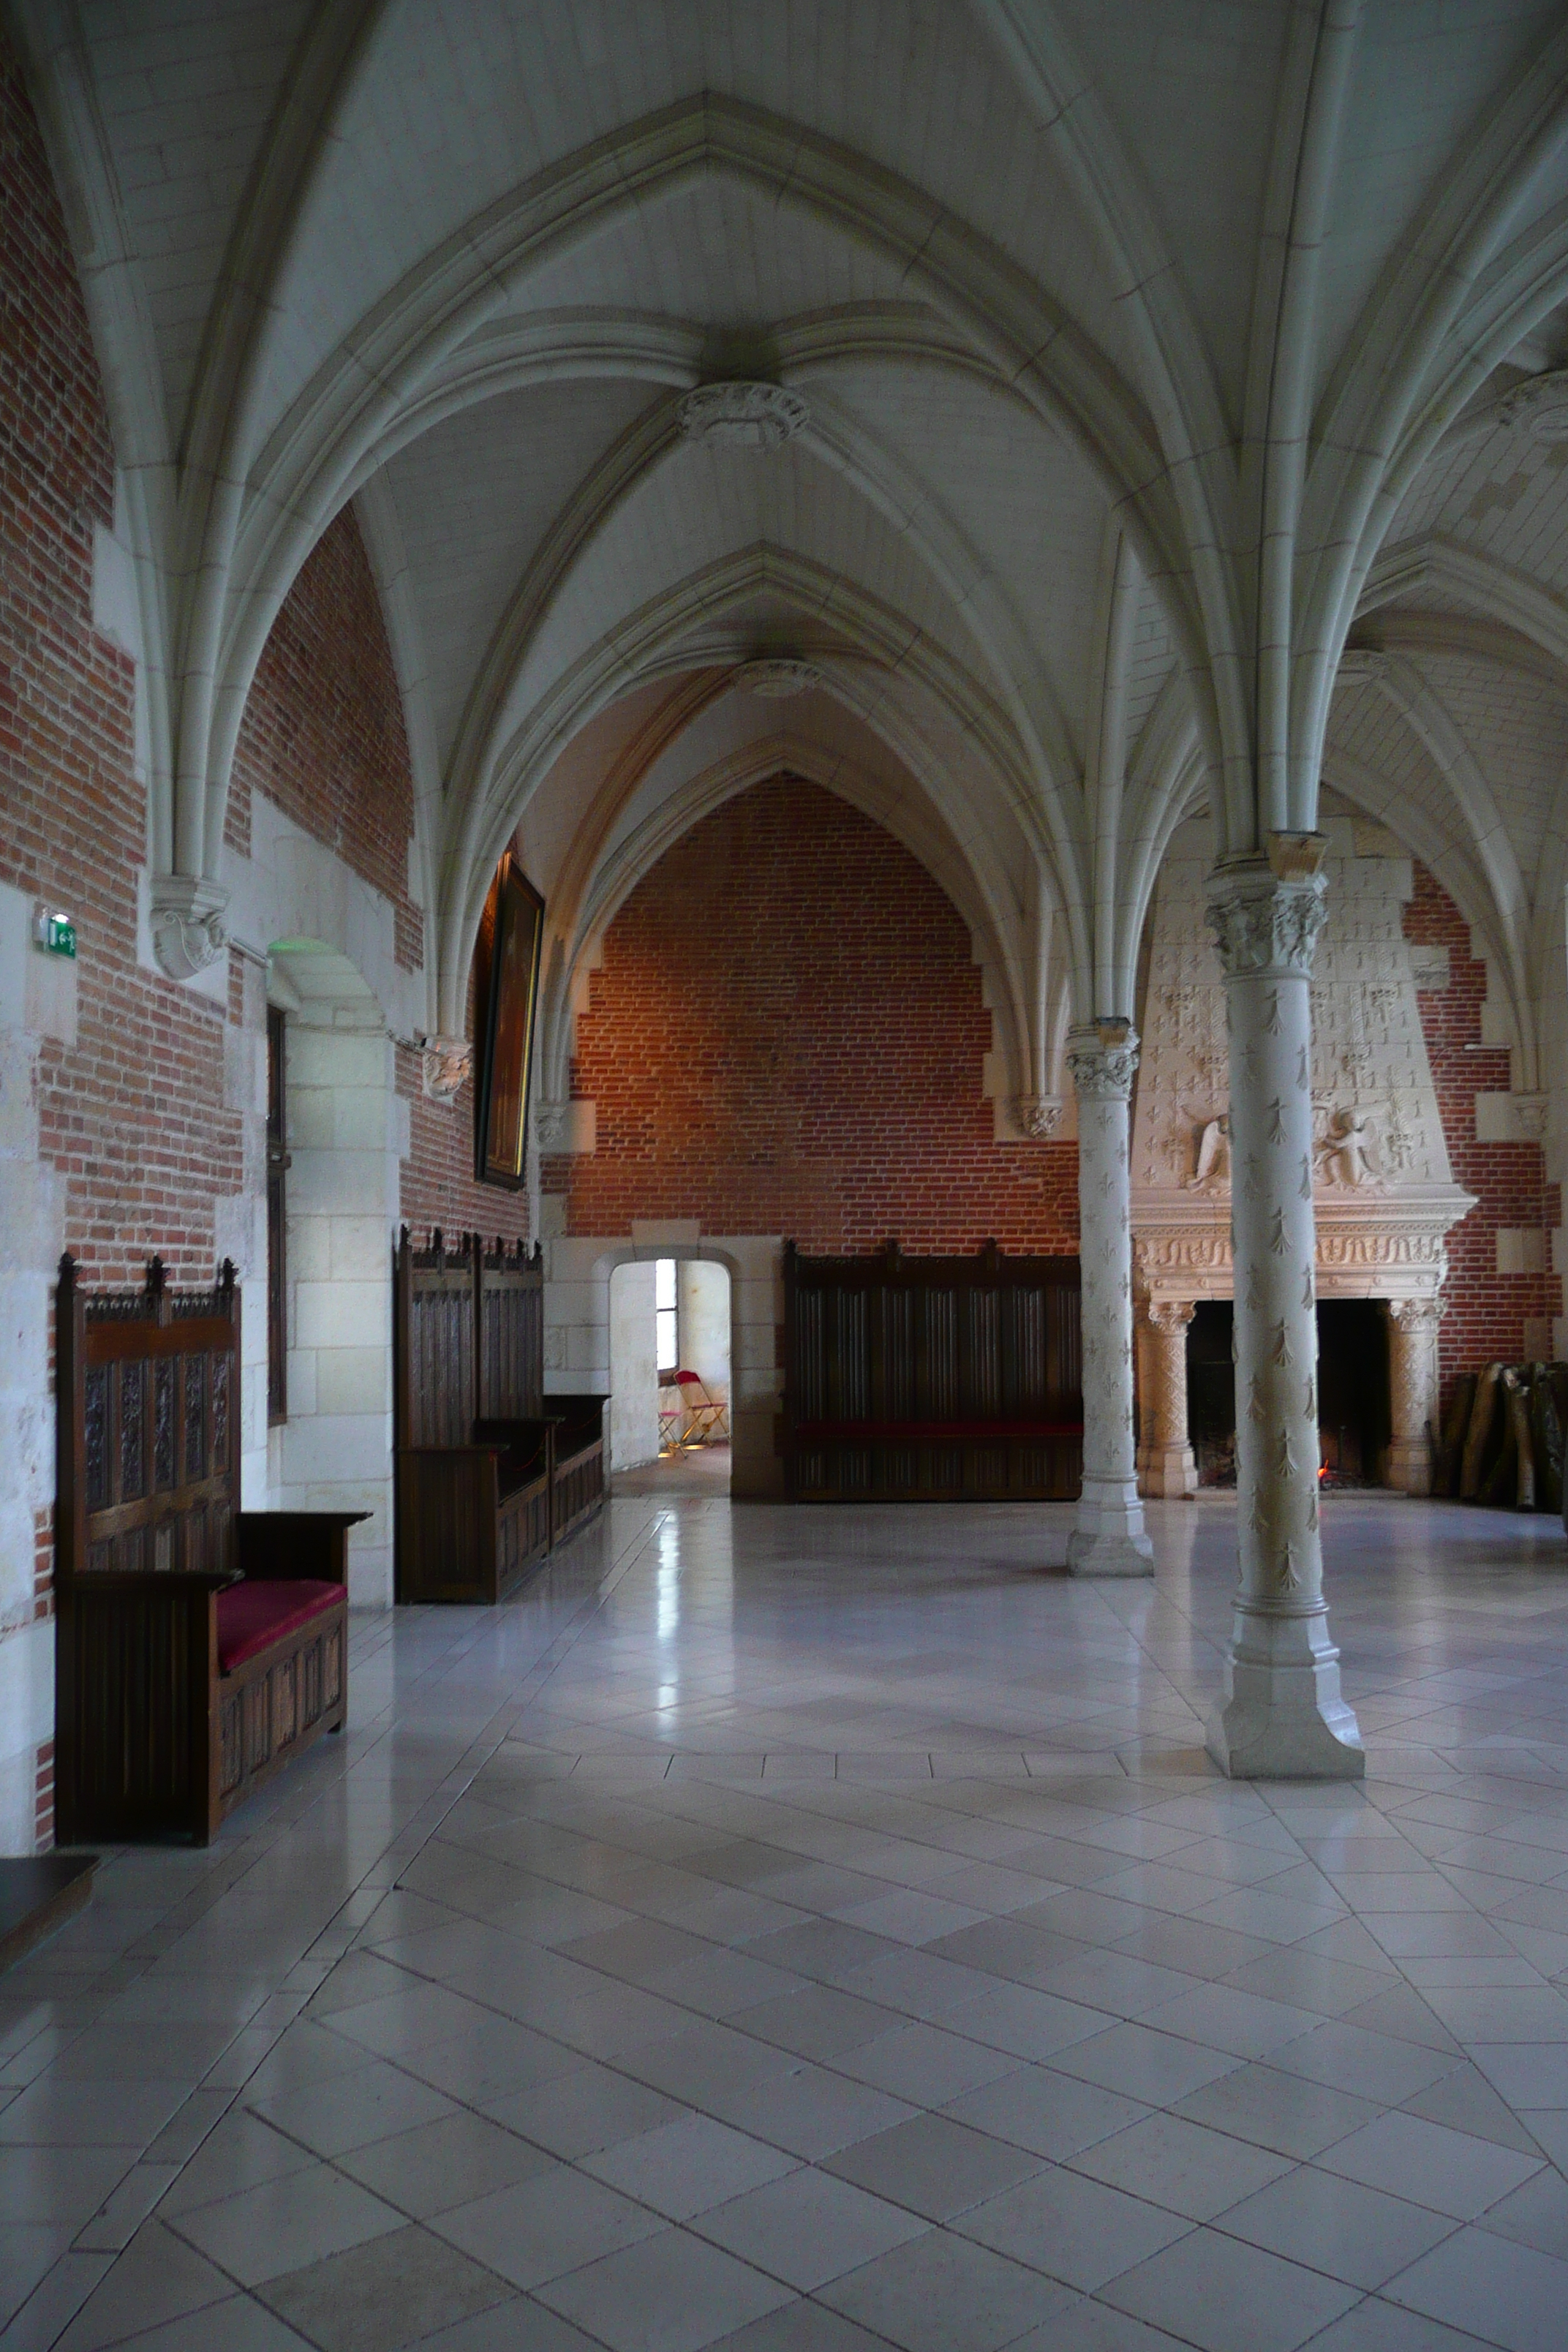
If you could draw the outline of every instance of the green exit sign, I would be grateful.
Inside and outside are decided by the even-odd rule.
[[[47,912],[36,918],[34,936],[37,945],[48,953],[74,960],[77,953],[77,942],[74,924],[65,913]]]

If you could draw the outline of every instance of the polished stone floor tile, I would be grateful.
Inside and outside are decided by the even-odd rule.
[[[1371,1757],[1363,1785],[1227,1785],[1201,1751],[1235,1568],[1230,1506],[1153,1506],[1157,1579],[1114,1589],[1033,1573],[1071,1516],[1058,1509],[810,1511],[628,1495],[503,1611],[413,1611],[353,1622],[351,1726],[234,1817],[210,1850],[108,1852],[93,1908],[9,1975],[0,2000],[0,2217],[13,2347],[243,2352],[417,2343],[452,2352],[1444,2352],[1563,2344],[1568,2216],[1568,1595],[1553,1530],[1510,1516],[1369,1497],[1325,1505],[1330,1602]]]
[[[412,2224],[384,2237],[268,2281],[258,2291],[259,2299],[323,2352],[395,2352],[481,2312],[512,2301],[510,2289],[501,2279],[428,2231]]]
[[[943,2230],[934,2230],[922,2238],[851,2273],[821,2290],[821,2300],[905,2352],[994,2352],[1071,2307],[1072,2292],[1042,2279],[1037,2272]]]
[[[926,2224],[913,2214],[814,2168],[805,2167],[773,2183],[748,2193],[706,2213],[694,2223],[700,2233],[798,2290],[810,2291],[922,2233]]]
[[[1202,2228],[1118,2277],[1105,2290],[1105,2299],[1131,2315],[1163,2327],[1204,2352],[1295,2352],[1356,2302],[1358,2291],[1296,2263]]]

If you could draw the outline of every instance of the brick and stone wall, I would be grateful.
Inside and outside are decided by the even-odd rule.
[[[1543,1148],[1534,1141],[1479,1141],[1475,1104],[1478,1094],[1506,1094],[1510,1083],[1509,1051],[1483,1045],[1482,1012],[1489,981],[1485,965],[1472,951],[1471,934],[1456,904],[1426,868],[1415,865],[1414,893],[1405,913],[1405,931],[1411,943],[1448,949],[1447,985],[1418,992],[1421,1020],[1455,1181],[1478,1197],[1478,1206],[1448,1236],[1447,1311],[1439,1334],[1444,1409],[1457,1374],[1495,1360],[1518,1360],[1551,1353],[1551,1321],[1560,1311],[1561,1278],[1550,1272],[1551,1234],[1561,1222],[1560,1187],[1547,1182]],[[1524,1261],[1531,1270],[1507,1270]]]
[[[261,792],[392,903],[395,912],[397,961],[411,971],[422,962],[422,917],[407,890],[414,793],[400,691],[372,569],[354,512],[346,507],[330,525],[300,572],[270,631],[246,709],[236,749],[226,826],[228,844],[245,853],[249,845],[252,793]]]
[[[742,793],[693,828],[646,877],[611,923],[577,1034],[573,1092],[597,1102],[596,1152],[543,1161],[543,1192],[563,1196],[568,1234],[623,1234],[635,1219],[697,1219],[708,1234],[781,1234],[815,1251],[864,1251],[895,1234],[910,1251],[971,1250],[991,1235],[1011,1251],[1072,1252],[1077,1246],[1076,1144],[997,1144],[982,1073],[993,1030],[965,923],[923,866],[888,833],[823,789],[783,777]]]

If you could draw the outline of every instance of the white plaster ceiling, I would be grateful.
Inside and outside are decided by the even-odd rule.
[[[1231,513],[1194,504],[1208,446],[1255,431],[1266,392],[1253,345],[1298,184],[1287,170],[1316,53],[1357,11],[1169,0],[18,0],[15,12],[61,173],[102,354],[161,679],[184,646],[219,648],[155,741],[212,708],[231,737],[265,631],[324,521],[358,491],[409,704],[432,900],[428,928],[456,990],[486,858],[516,823],[545,877],[616,856],[767,729],[710,686],[749,652],[809,653],[825,680],[775,723],[826,774],[837,757],[895,800],[934,858],[960,856],[1026,994],[1049,905],[1114,995],[1135,961],[1140,861],[1204,787],[1205,705],[1188,683],[1205,530],[1247,535],[1245,467]],[[1341,462],[1335,404],[1384,379],[1439,268],[1407,257],[1451,217],[1450,272],[1473,276],[1479,309],[1386,432],[1410,454],[1351,646],[1393,667],[1341,687],[1329,742],[1339,785],[1473,879],[1525,993],[1547,983],[1519,933],[1556,886],[1568,658],[1568,446],[1499,400],[1568,364],[1568,83],[1561,0],[1363,0],[1326,206],[1310,361],[1309,480]],[[693,450],[674,434],[674,404],[695,383],[741,373],[784,382],[815,407],[806,431],[767,458]],[[222,732],[184,760],[221,811]],[[1091,900],[1132,933],[1089,951]]]

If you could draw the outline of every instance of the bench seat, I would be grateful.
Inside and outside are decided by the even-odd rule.
[[[258,1581],[244,1580],[219,1592],[216,1602],[218,1661],[220,1675],[228,1675],[273,1643],[343,1601],[343,1588],[338,1583],[302,1579]]]

